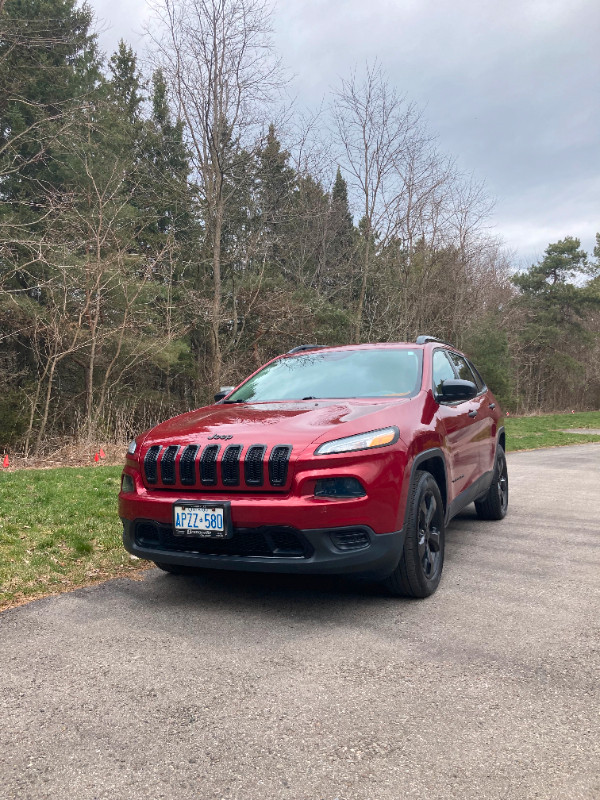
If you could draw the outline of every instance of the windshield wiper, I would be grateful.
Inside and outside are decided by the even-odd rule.
[[[307,396],[300,399],[304,400],[302,401],[307,400],[313,400],[320,399],[314,396]]]
[[[224,404],[229,404],[244,403],[247,401],[241,400],[226,399],[221,402]]]

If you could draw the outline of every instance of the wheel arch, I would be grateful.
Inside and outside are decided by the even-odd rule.
[[[434,478],[438,485],[444,506],[444,512],[447,513],[448,501],[447,482],[446,465],[444,455],[442,450],[438,448],[433,448],[418,454],[414,459],[411,468],[410,486],[412,491],[416,477],[416,472],[420,470],[429,472]]]
[[[497,444],[501,445],[504,451],[506,452],[506,435],[504,425],[498,429],[497,440]]]

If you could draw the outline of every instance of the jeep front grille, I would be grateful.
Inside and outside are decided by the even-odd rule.
[[[201,483],[205,486],[213,486],[217,484],[217,457],[220,446],[218,445],[208,445],[203,452],[200,461],[200,469]]]
[[[179,465],[180,471],[180,480],[183,486],[193,486],[196,482],[196,457],[200,447],[197,445],[188,445],[184,450],[181,456]]]
[[[287,484],[289,463],[292,450],[291,445],[277,445],[272,448],[269,455],[267,444],[252,444],[246,450],[242,444],[229,444],[220,456],[221,446],[217,444],[202,445],[194,444],[183,446],[174,444],[166,447],[155,445],[149,448],[143,460],[143,468],[147,484],[168,487],[198,487],[198,477],[201,487],[212,487],[216,490],[239,486],[240,490],[264,487],[283,488]],[[269,482],[265,487],[267,473]]]
[[[221,464],[221,476],[223,485],[228,486],[238,486],[240,482],[240,477],[239,460],[242,449],[242,445],[229,445],[225,450]]]
[[[266,449],[266,445],[252,445],[246,453],[244,461],[244,471],[246,484],[250,486],[263,486],[263,460]]]
[[[167,447],[162,456],[160,464],[161,474],[161,479],[164,485],[173,485],[176,483],[175,466],[175,459],[179,449],[179,445],[173,445],[168,447]]]
[[[158,479],[157,462],[159,453],[161,449],[161,445],[156,445],[151,447],[150,447],[146,454],[144,461],[144,466],[146,479],[149,484],[155,484]]]
[[[281,486],[285,485],[287,478],[287,474],[289,459],[292,447],[288,445],[277,445],[272,451],[269,460],[269,475],[271,486]]]

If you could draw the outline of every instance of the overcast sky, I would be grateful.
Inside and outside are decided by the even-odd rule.
[[[423,108],[431,131],[438,133],[440,149],[454,156],[461,167],[481,179],[496,202],[492,222],[510,249],[516,252],[516,266],[524,266],[540,257],[548,243],[568,235],[577,236],[591,254],[596,231],[600,231],[600,0],[351,0],[280,0],[275,15],[275,44],[292,76],[291,90],[301,104],[316,107],[338,79],[376,57],[398,90]],[[140,35],[148,12],[145,0],[90,0],[103,31],[100,37],[101,48],[111,51],[121,36],[140,52],[145,45]]]

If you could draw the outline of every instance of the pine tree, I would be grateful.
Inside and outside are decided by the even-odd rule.
[[[528,410],[543,407],[559,407],[583,373],[586,351],[594,337],[586,323],[590,310],[600,307],[600,300],[586,280],[598,273],[597,268],[588,262],[587,255],[580,247],[580,241],[572,236],[562,240],[547,247],[543,258],[526,272],[513,277],[513,282],[521,292],[515,303],[523,315],[518,337],[522,363],[527,365],[528,371],[526,379],[521,381],[522,400]]]
[[[74,0],[7,0],[0,22],[2,26],[0,41],[0,173],[3,177],[1,195],[6,200],[36,200],[41,184],[60,184],[60,165],[52,158],[60,148],[63,137],[68,134],[81,108],[88,102],[100,77],[100,62],[96,47],[96,36],[91,31],[92,15],[89,7],[78,8]]]
[[[117,51],[111,57],[109,61],[109,68],[111,76],[108,85],[108,96],[110,100],[125,116],[127,122],[135,126],[140,122],[140,108],[143,98],[140,92],[142,80],[137,67],[137,58],[133,51],[124,41],[120,40]]]

